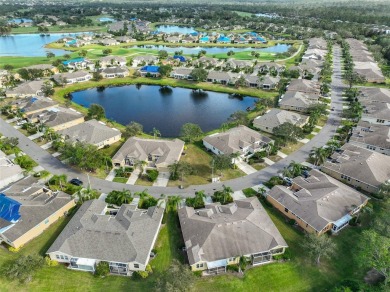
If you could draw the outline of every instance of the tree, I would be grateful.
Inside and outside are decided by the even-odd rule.
[[[351,89],[354,84],[364,83],[366,81],[364,77],[364,76],[361,75],[351,70],[347,70],[344,76],[344,77],[348,84],[350,89]]]
[[[168,52],[165,50],[160,50],[159,52],[158,50],[158,55],[159,59],[166,59],[168,56]]]
[[[176,292],[185,292],[191,290],[193,285],[195,281],[195,277],[192,271],[187,266],[183,265],[176,259],[172,261],[172,262],[168,269],[166,269],[156,280],[155,289],[153,289],[157,292],[175,291]]]
[[[208,75],[208,73],[205,69],[201,68],[196,68],[192,70],[190,76],[191,74],[192,79],[195,81],[201,82],[206,80]]]
[[[108,55],[112,53],[112,49],[105,49],[101,52],[105,55]]]
[[[170,211],[171,210],[177,211],[177,210],[181,203],[183,199],[180,195],[175,195],[177,196],[169,196],[168,199],[168,206],[170,207]]]
[[[100,196],[99,195],[98,191],[91,188],[89,184],[87,188],[83,188],[78,191],[74,194],[75,200],[80,205],[89,200],[96,199]]]
[[[244,76],[240,76],[236,81],[235,83],[235,87],[237,88],[242,87],[246,85],[246,80]]]
[[[186,199],[186,205],[192,207],[196,209],[203,208],[205,205],[204,200],[206,197],[205,192],[203,191],[199,191],[195,193],[195,197],[190,197]]]
[[[51,96],[53,95],[55,91],[52,84],[49,80],[45,80],[41,87],[41,89],[42,93],[46,96]]]
[[[105,118],[105,111],[103,107],[101,105],[97,104],[91,104],[88,110],[88,114],[87,115],[88,119],[95,119],[100,120],[104,118]]]
[[[88,52],[85,50],[81,50],[78,52],[79,56],[84,57],[86,56]]]
[[[43,257],[33,254],[35,255],[26,255],[28,256],[23,255],[19,257],[4,268],[4,275],[10,280],[17,280],[22,283],[26,283],[31,281],[34,274],[37,270],[43,267],[44,261]]]
[[[126,127],[124,132],[123,135],[126,138],[132,137],[141,134],[143,131],[143,126],[137,122],[131,121]]]
[[[222,170],[224,170],[230,168],[232,165],[232,158],[230,155],[226,154],[221,154],[219,155],[215,155],[214,154],[213,159],[211,162],[211,166],[215,168],[215,170],[217,170],[221,171],[221,176],[222,174]]]
[[[103,76],[99,73],[101,72],[95,71],[97,72],[93,72],[93,79],[94,81],[98,81],[102,80]]]
[[[293,177],[296,177],[301,175],[303,170],[303,166],[302,164],[298,163],[293,160],[294,161],[291,161],[288,167],[290,170]]]
[[[319,147],[314,147],[311,151],[310,155],[308,156],[314,160],[314,164],[317,166],[324,163],[327,157],[327,152],[325,148]]]
[[[379,188],[378,193],[378,194],[381,198],[382,196],[384,197],[388,197],[386,196],[390,195],[390,181],[385,181],[387,182],[382,183]]]
[[[123,189],[122,191],[112,190],[107,196],[105,200],[107,203],[114,204],[118,206],[120,206],[123,204],[129,204],[133,199],[131,192],[128,190]]]
[[[47,58],[50,59],[55,57],[55,54],[52,52],[47,52],[46,55]]]
[[[247,113],[243,111],[236,111],[229,117],[229,121],[236,124],[237,125],[248,125],[249,121],[247,115]]]
[[[225,204],[233,202],[233,198],[232,197],[233,191],[231,188],[224,185],[223,184],[223,189],[220,191],[218,191],[214,192],[214,194],[212,198],[213,200],[213,202],[220,202],[221,204]]]
[[[286,122],[278,126],[273,129],[273,134],[281,139],[285,142],[291,142],[295,143],[297,139],[302,139],[304,136],[303,130],[300,127],[296,126],[289,122]]]
[[[169,75],[172,70],[172,66],[168,65],[162,65],[159,67],[159,71],[160,75],[164,77]]]
[[[190,142],[191,143],[195,140],[199,138],[203,133],[199,125],[191,123],[187,123],[183,125],[180,132],[180,136],[186,141]]]
[[[157,128],[153,127],[152,132],[151,132],[154,137],[155,140],[158,136],[161,136],[161,133]]]
[[[302,242],[302,246],[305,251],[312,257],[314,258],[317,265],[320,265],[320,259],[326,257],[324,258],[328,258],[334,253],[336,249],[336,245],[332,240],[331,238],[324,234],[325,235],[318,236],[318,235],[314,233],[310,233],[305,235],[304,241]]]
[[[373,268],[380,274],[384,277],[385,287],[389,281],[390,273],[390,238],[379,234],[373,230],[365,230],[362,234],[360,243],[359,244],[359,250],[356,257],[358,264],[362,267],[369,269]]]
[[[99,277],[103,277],[107,276],[110,272],[109,263],[105,261],[100,261],[98,265],[96,266],[95,275]]]

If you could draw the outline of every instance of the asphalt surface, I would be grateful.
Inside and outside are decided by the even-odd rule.
[[[238,178],[223,182],[213,183],[205,185],[194,185],[184,189],[180,189],[176,187],[149,187],[117,183],[89,176],[91,187],[100,191],[107,193],[114,189],[118,190],[127,189],[133,192],[139,192],[147,189],[150,194],[158,197],[162,194],[171,195],[180,195],[184,197],[189,197],[194,195],[196,191],[204,190],[206,194],[212,194],[217,190],[222,189],[222,185],[230,186],[235,191],[240,190],[258,185],[268,180],[289,165],[292,160],[300,163],[305,161],[313,147],[321,147],[332,138],[341,122],[342,104],[342,92],[346,86],[342,83],[341,60],[341,51],[340,47],[335,45],[333,51],[334,55],[333,59],[334,65],[331,88],[331,107],[335,109],[329,113],[329,117],[326,124],[317,135],[301,148],[287,157],[255,173]],[[81,179],[85,186],[88,182],[88,176],[64,164],[45,150],[29,139],[11,125],[7,124],[4,120],[0,119],[0,133],[8,137],[16,137],[20,140],[18,147],[44,168],[53,174],[59,175],[63,174],[67,175],[68,179],[77,178]]]

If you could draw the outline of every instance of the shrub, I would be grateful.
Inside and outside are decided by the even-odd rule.
[[[144,271],[137,271],[134,273],[135,277],[136,278],[140,278],[144,279],[148,277],[149,276],[148,272]]]
[[[20,165],[20,167],[29,171],[33,169],[33,167],[37,166],[36,162],[29,157],[30,156],[24,155],[23,156],[19,156],[15,158],[15,162]]]
[[[239,272],[239,266],[236,264],[232,265],[228,265],[227,267],[227,271],[235,272]]]
[[[58,261],[52,260],[51,259],[49,256],[46,256],[45,259],[46,265],[50,267],[57,266],[59,265]]]
[[[202,273],[204,272],[201,271],[196,271],[192,273],[195,275],[195,276],[200,278],[201,276],[202,278]]]
[[[96,267],[95,274],[97,276],[103,277],[108,275],[110,271],[108,262],[101,261]]]
[[[157,177],[158,177],[159,173],[157,170],[151,169],[146,171],[148,180],[152,182],[156,181]]]
[[[19,252],[19,251],[21,247],[17,248],[10,246],[8,248],[9,251],[15,253]]]
[[[149,263],[146,267],[145,271],[149,274],[153,273],[153,272],[152,268],[150,264]]]

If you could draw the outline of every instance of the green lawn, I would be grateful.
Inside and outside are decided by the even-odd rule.
[[[105,31],[107,30],[105,26],[94,25],[92,26],[70,26],[68,25],[64,26],[60,26],[56,25],[54,26],[48,27],[49,31],[49,33],[61,33],[80,32]],[[39,27],[18,27],[12,29],[11,33],[16,34],[37,33],[39,33],[38,28]]]
[[[113,182],[124,183],[126,183],[128,180],[128,178],[120,177],[115,177],[113,180]]]

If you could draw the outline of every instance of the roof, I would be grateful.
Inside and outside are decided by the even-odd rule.
[[[9,159],[7,157],[0,149],[0,186],[4,186],[12,181],[8,181],[10,180],[16,180],[22,177],[23,177],[23,170],[19,165],[15,164]]]
[[[184,147],[184,142],[178,139],[169,140],[146,139],[135,137],[131,137],[126,141],[113,157],[111,160],[121,162],[128,158],[135,159],[141,161],[147,161],[149,155],[155,155],[159,156],[158,160],[155,162],[156,166],[162,167],[170,165],[180,160],[181,155]]]
[[[363,111],[362,116],[364,120],[364,117],[372,117],[378,119],[380,119],[389,120],[390,116],[390,101],[384,102],[380,102],[361,100],[360,102],[363,107]]]
[[[135,206],[127,205],[122,205],[115,216],[105,215],[106,203],[100,200],[91,200],[84,203],[70,221],[46,253],[59,252],[75,257],[125,263],[136,262],[146,265],[149,258],[149,254],[160,227],[162,218],[165,210],[156,206],[145,210],[136,209]]]
[[[5,196],[4,194],[0,193],[0,218],[9,222],[15,223],[16,222],[20,219],[21,215],[20,215],[19,211],[21,204],[18,202],[10,198]]]
[[[313,105],[318,103],[319,99],[318,95],[314,94],[301,92],[287,91],[284,95],[282,99],[279,103],[280,105],[303,108],[307,109],[308,108]]]
[[[256,197],[243,199],[237,200],[230,204],[223,206],[218,203],[208,204],[205,209],[195,210],[191,207],[183,207],[178,210],[179,219],[190,265],[204,261],[211,262],[223,259],[267,251],[280,247],[287,247],[286,243],[274,224]]]
[[[21,110],[23,112],[27,113],[31,112],[42,111],[48,108],[56,106],[57,104],[56,102],[52,100],[47,98],[39,97],[40,98],[32,97],[34,98],[29,98],[25,100],[18,104],[17,105]]]
[[[122,62],[126,63],[126,58],[124,57],[119,56],[115,56],[109,55],[111,56],[105,56],[101,58],[100,57],[100,62],[107,63],[111,63],[112,59],[113,60],[116,62]]]
[[[73,200],[68,194],[60,191],[56,192],[52,192],[38,182],[38,179],[30,176],[13,184],[10,188],[3,190],[3,193],[9,198],[19,203],[20,205],[19,211],[21,219],[14,225],[2,234],[11,241],[14,241],[55,213]]]
[[[193,68],[179,67],[180,68],[175,68],[172,70],[171,75],[177,74],[178,75],[191,75],[191,74],[193,70]]]
[[[322,168],[332,170],[371,185],[375,187],[379,187],[383,183],[390,179],[390,156],[379,153],[347,143],[341,147],[341,152],[336,152],[331,156],[332,160],[324,163]]]
[[[35,81],[31,81],[20,84],[14,88],[6,91],[7,94],[12,94],[29,95],[33,96],[40,92],[42,87],[43,86],[45,81],[43,80],[39,80]]]
[[[297,91],[314,93],[319,94],[320,91],[319,86],[317,82],[305,79],[295,79],[291,81],[291,82],[288,86],[288,91]]]
[[[173,58],[176,59],[177,59],[181,62],[185,62],[186,60],[187,59],[183,56],[179,55],[174,55]]]
[[[278,185],[273,187],[267,195],[271,197],[308,224],[318,231],[322,231],[329,223],[333,223],[351,212],[352,210],[366,202],[368,198],[362,194],[331,177],[317,170],[310,170],[308,178],[298,177],[294,178],[292,187],[288,188],[284,186]]]
[[[62,81],[61,79],[65,78],[66,80],[69,79],[81,78],[86,76],[91,75],[90,73],[85,71],[79,70],[80,71],[68,72],[64,73],[60,73],[53,75],[53,78],[56,82],[61,83]]]
[[[115,66],[117,67],[108,67],[102,70],[102,73],[109,74],[117,74],[130,72],[129,71],[127,67],[119,67]]]
[[[51,70],[56,67],[52,66],[54,65],[48,64],[39,64],[30,66],[26,67],[23,68],[27,69],[31,69],[46,70]]]
[[[86,59],[81,57],[80,58],[76,58],[68,60],[63,61],[62,64],[65,65],[69,65],[71,63],[77,63],[82,62]]]
[[[121,135],[120,131],[116,129],[106,126],[105,124],[94,119],[78,124],[69,128],[58,131],[58,133],[73,141],[77,141],[90,144],[96,145],[116,136]]]
[[[235,78],[237,78],[238,74],[236,73],[227,72],[219,71],[209,71],[208,74],[207,79],[209,79],[224,80],[229,81]]]
[[[272,128],[271,129],[287,122],[292,124],[295,125],[300,126],[307,122],[306,121],[308,117],[294,112],[278,109],[274,108],[262,116],[256,117],[253,122],[254,127],[255,126],[266,127]]]
[[[349,140],[352,143],[356,143],[370,145],[378,147],[384,149],[390,149],[390,127],[385,125],[376,124],[372,124],[368,122],[364,121],[360,121],[356,127],[353,130]]]
[[[48,127],[53,127],[67,123],[84,117],[83,116],[82,114],[74,110],[73,110],[60,107],[58,108],[54,108],[41,112],[38,114],[34,114],[28,117],[29,118],[31,119],[36,118],[42,123],[43,123]]]
[[[156,61],[158,58],[156,56],[152,55],[138,55],[133,58],[133,62],[134,60],[137,61],[143,61],[147,62]]]
[[[203,140],[225,154],[230,154],[237,153],[243,154],[243,147],[252,147],[253,149],[257,149],[273,141],[269,138],[260,134],[260,133],[245,126],[242,125],[237,127],[230,129],[226,132],[213,134],[205,137]]]
[[[157,66],[147,65],[149,66],[145,66],[140,69],[142,71],[150,73],[157,73],[159,72],[159,68],[161,67]]]
[[[359,90],[361,94],[357,98],[361,101],[370,101],[385,102],[389,102],[390,104],[390,89],[385,88],[365,87],[359,87]]]

